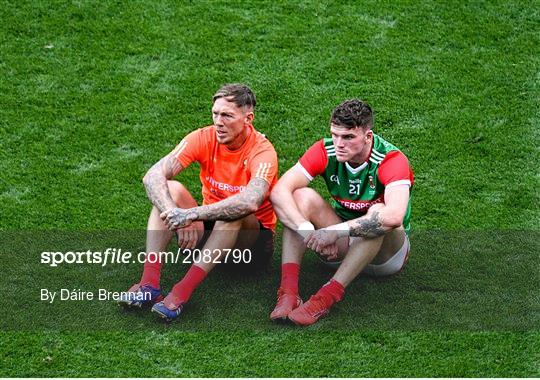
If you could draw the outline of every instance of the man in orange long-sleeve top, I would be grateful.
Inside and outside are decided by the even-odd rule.
[[[143,180],[149,198],[154,206],[149,217],[146,248],[147,258],[141,280],[129,290],[119,303],[126,306],[145,306],[153,304],[152,311],[169,321],[177,318],[194,290],[218,262],[231,261],[230,249],[249,250],[250,254],[241,258],[246,261],[250,259],[259,264],[268,262],[273,250],[272,242],[276,224],[276,216],[269,201],[269,194],[277,179],[278,167],[277,156],[273,146],[265,136],[255,130],[252,125],[256,100],[255,96],[249,87],[239,84],[229,84],[221,87],[213,97],[213,125],[190,132],[176,147],[173,151],[163,158],[148,171]],[[160,289],[161,260],[149,260],[150,256],[165,250],[176,231],[179,248],[188,249],[200,248],[201,254],[192,258],[194,262],[182,280],[177,283],[163,300]],[[193,162],[198,162],[200,166],[200,179],[202,184],[203,206],[198,206],[191,194],[181,183],[170,180]],[[203,239],[205,229],[211,231],[207,239]]]

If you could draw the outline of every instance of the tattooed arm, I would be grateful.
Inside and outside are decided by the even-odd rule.
[[[324,248],[332,244],[336,243],[341,236],[357,236],[367,238],[375,238],[383,235],[394,228],[401,226],[406,211],[409,198],[409,188],[406,184],[388,188],[385,192],[385,203],[373,205],[364,216],[353,220],[314,231],[311,235],[307,237],[304,241],[308,247],[320,253],[324,253]]]
[[[404,217],[406,212],[409,199],[409,185],[398,185],[386,189],[385,194],[385,203],[371,206],[366,215],[359,218],[348,221],[350,236],[356,236],[372,238],[384,235],[388,231],[401,226]]]
[[[177,207],[170,194],[168,189],[167,180],[169,180],[178,174],[184,168],[172,153],[163,158],[151,167],[143,178],[143,182],[149,199],[161,212],[172,209]]]
[[[194,221],[214,220],[231,221],[242,218],[257,211],[260,206],[263,202],[269,189],[269,185],[267,181],[261,178],[255,177],[249,181],[245,189],[240,193],[213,204],[186,209],[177,208],[161,214],[162,219],[166,222],[171,230],[187,225]]]

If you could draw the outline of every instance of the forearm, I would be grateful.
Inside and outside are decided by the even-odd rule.
[[[359,218],[348,221],[349,231],[350,236],[358,237],[373,238],[381,236],[385,234],[389,231],[400,226],[402,221],[395,217],[395,213],[390,209],[384,206],[384,204],[380,204],[371,207],[366,215]]]
[[[236,195],[223,200],[214,204],[195,207],[189,210],[188,217],[193,220],[205,221],[208,220],[215,220],[232,221],[240,219],[254,212],[254,206],[247,201],[240,195]]]
[[[147,195],[152,204],[157,207],[160,212],[162,212],[177,207],[168,190],[167,179],[159,169],[154,166],[148,171],[143,180]]]
[[[220,201],[213,204],[195,207],[189,210],[188,218],[194,220],[201,220],[199,221],[211,220],[234,221],[256,212],[264,200],[269,185],[264,179],[254,178],[248,185],[245,190],[240,193]]]

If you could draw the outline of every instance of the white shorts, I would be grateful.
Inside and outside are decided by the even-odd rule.
[[[362,272],[370,276],[378,277],[389,276],[397,273],[401,271],[407,262],[410,249],[410,244],[408,236],[406,234],[403,246],[388,260],[381,264],[369,264],[364,268]],[[333,262],[326,261],[321,258],[324,264],[336,270],[340,265],[342,261],[331,261]],[[350,238],[350,243],[354,242],[354,238]]]

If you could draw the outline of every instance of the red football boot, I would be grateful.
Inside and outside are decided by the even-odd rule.
[[[329,313],[329,308],[326,303],[320,295],[315,294],[306,302],[288,314],[288,319],[300,326],[307,326],[315,323],[321,318],[325,316]]]
[[[277,295],[278,298],[277,303],[274,309],[270,315],[270,320],[286,320],[289,314],[292,311],[302,305],[302,301],[300,297],[296,294],[288,292],[284,289],[280,287],[278,290]]]

